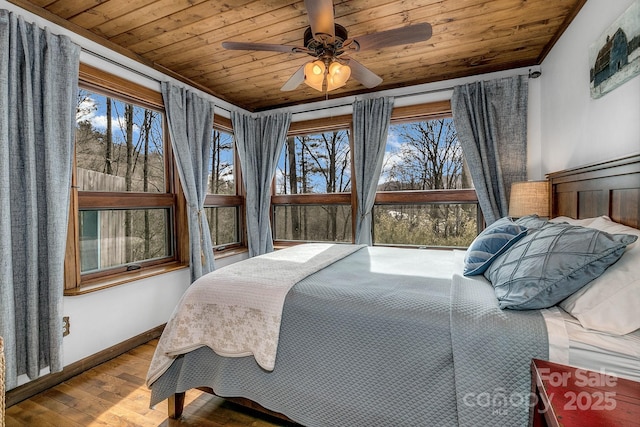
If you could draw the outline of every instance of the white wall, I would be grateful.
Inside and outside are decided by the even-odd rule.
[[[70,334],[64,338],[64,365],[68,365],[165,323],[171,314],[177,302],[190,283],[189,269],[185,268],[177,271],[136,281],[83,295],[64,297],[64,315],[70,317]]]
[[[70,334],[64,338],[64,362],[65,366],[101,351],[154,328],[167,322],[176,304],[190,283],[190,273],[188,267],[173,272],[147,278],[106,289],[82,295],[64,297],[64,315],[70,317]],[[247,257],[242,255],[216,260],[216,266],[220,267]]]
[[[70,316],[70,334],[63,339],[64,359],[64,367],[152,329],[167,322],[177,303],[190,283],[190,273],[188,267],[172,272],[135,281],[98,291],[78,296],[68,296],[63,298],[64,316]],[[220,267],[246,258],[246,255],[237,255],[217,260],[215,266]],[[30,380],[24,375],[18,379],[18,385],[22,385]],[[41,374],[47,374],[49,369],[44,369]]]
[[[635,0],[589,0],[542,63],[541,92],[541,127],[542,172],[546,173],[623,156],[640,152],[640,75],[598,99],[591,99],[589,84],[590,78],[589,47]]]

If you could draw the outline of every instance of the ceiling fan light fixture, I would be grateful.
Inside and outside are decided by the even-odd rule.
[[[304,68],[304,82],[309,86],[321,92],[323,91],[323,85],[325,74],[326,67],[322,60],[317,60],[312,62],[307,63]]]
[[[336,89],[345,85],[351,74],[351,70],[349,66],[345,64],[341,64],[339,61],[335,61],[330,64],[327,79],[327,91],[332,91],[330,90]]]
[[[337,80],[333,78],[334,77],[328,75],[327,78],[327,92],[337,89],[345,85],[346,83],[347,82],[340,83],[335,81]]]

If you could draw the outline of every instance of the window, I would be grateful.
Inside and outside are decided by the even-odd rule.
[[[165,172],[165,148],[162,112],[149,107],[137,105],[128,101],[94,91],[80,88],[78,95],[78,104],[76,118],[76,164],[78,183],[82,191],[127,192],[163,193],[167,191]]]
[[[469,245],[478,232],[478,210],[474,191],[459,191],[473,188],[452,118],[446,116],[392,124],[389,129],[384,163],[378,187],[380,191],[374,205],[373,220],[374,244],[462,247]]]
[[[319,133],[297,135],[288,137],[279,160],[276,174],[275,192],[278,197],[273,199],[274,219],[274,240],[287,241],[294,240],[352,242],[352,221],[350,197],[351,185],[351,167],[349,137],[349,132],[343,128]]]
[[[373,228],[374,244],[446,247],[467,247],[477,234],[482,221],[475,191],[468,175],[451,116],[449,101],[393,109],[384,162],[373,212]],[[274,238],[279,245],[289,241],[353,241],[353,214],[356,202],[351,190],[351,166],[349,136],[352,116],[340,116],[325,120],[292,123],[289,135],[278,164],[272,197]]]
[[[216,123],[212,131],[212,147],[209,165],[209,175],[207,187],[207,196],[205,200],[205,210],[210,227],[212,243],[217,252],[227,249],[236,248],[241,245],[242,239],[243,198],[239,194],[239,184],[237,174],[234,138],[231,132],[231,124],[228,120],[216,117]]]
[[[235,195],[236,193],[234,170],[234,143],[233,134],[214,128],[212,131],[212,140],[211,161],[209,165],[209,177],[207,187],[207,194],[228,195]]]
[[[90,67],[82,65],[81,69],[76,119],[75,163],[70,214],[70,229],[67,248],[65,288],[69,294],[80,293],[86,288],[120,279],[126,280],[126,274],[146,272],[158,267],[176,265],[183,260],[175,236],[186,234],[176,232],[181,226],[177,218],[181,202],[176,192],[177,187],[170,148],[164,127],[164,116],[160,94],[146,89]]]
[[[278,163],[277,176],[276,194],[297,194],[349,192],[351,187],[351,162],[350,157],[349,134],[345,129],[315,134],[288,137]]]

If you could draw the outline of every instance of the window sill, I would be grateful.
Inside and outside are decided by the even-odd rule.
[[[275,241],[274,244],[274,250],[279,250],[294,246],[295,246],[307,243],[312,243],[309,241]]]
[[[134,271],[97,279],[89,280],[83,283],[80,287],[69,289],[65,289],[63,296],[77,296],[99,291],[134,281],[183,269],[189,269],[188,264],[174,262],[169,264]]]
[[[404,248],[415,249],[445,250],[460,250],[464,251],[468,249],[468,247],[456,246],[441,246],[419,245],[391,244],[389,243],[374,243],[373,246],[378,247]],[[325,243],[348,244],[354,244],[350,242],[328,242],[300,241],[278,241],[274,243],[274,249],[278,250],[290,247],[307,243]]]
[[[241,254],[248,253],[248,248],[245,246],[237,246],[226,249],[222,250],[214,250],[214,260],[221,259],[230,257]]]

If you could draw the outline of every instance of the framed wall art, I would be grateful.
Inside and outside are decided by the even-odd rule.
[[[640,73],[640,0],[636,0],[614,23],[603,32],[597,40],[592,43],[589,49],[591,98],[599,98],[628,81]]]

